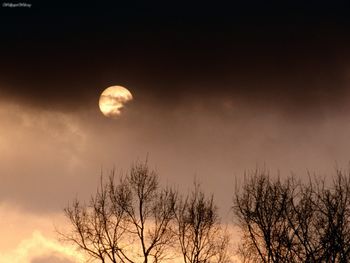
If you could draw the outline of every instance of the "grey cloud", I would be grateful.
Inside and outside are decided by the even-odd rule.
[[[347,165],[350,146],[347,136],[350,132],[350,111],[345,111],[341,114],[332,111],[309,118],[293,118],[280,112],[249,105],[225,98],[224,100],[214,99],[209,102],[188,99],[175,107],[165,110],[154,104],[140,103],[136,100],[120,118],[112,121],[93,109],[73,113],[45,112],[19,105],[17,111],[10,111],[5,107],[0,116],[4,128],[0,132],[1,164],[0,171],[2,182],[0,189],[1,201],[15,203],[25,209],[40,212],[61,211],[66,204],[75,197],[88,200],[90,195],[95,192],[101,169],[106,174],[114,167],[118,170],[126,171],[132,162],[138,159],[142,160],[149,154],[150,163],[159,173],[162,183],[178,186],[183,191],[188,191],[182,186],[191,184],[195,176],[201,181],[206,191],[214,193],[220,207],[225,211],[229,209],[234,186],[234,178],[243,176],[245,170],[265,165],[273,171],[280,170],[283,175],[289,175],[292,170],[300,177],[306,176],[306,169],[324,174],[331,174],[337,161],[341,167]]]

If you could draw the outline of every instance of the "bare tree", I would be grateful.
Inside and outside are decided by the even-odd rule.
[[[68,233],[60,233],[63,237],[64,240],[72,242],[88,254],[92,258],[100,260],[100,262],[111,262],[115,263],[120,262],[132,262],[125,253],[127,246],[124,242],[124,238],[127,227],[126,215],[124,211],[115,206],[113,198],[109,190],[110,186],[108,184],[104,184],[101,176],[101,183],[95,195],[91,199],[88,205],[82,204],[77,200],[74,200],[72,204],[66,208],[64,210],[66,216],[69,220],[72,230]]]
[[[317,217],[315,217],[315,228],[321,244],[322,252],[320,256],[320,260],[326,262],[350,262],[350,176],[345,174],[341,171],[337,171],[337,175],[333,180],[331,187],[327,187],[324,180],[318,181],[316,182],[314,203],[313,201],[315,211],[317,211]]]
[[[287,248],[294,247],[296,238],[289,226],[285,211],[289,209],[289,202],[293,195],[294,186],[292,185],[292,181],[287,181],[285,185],[281,183],[278,178],[275,182],[271,182],[266,172],[257,170],[254,175],[246,180],[241,193],[237,188],[234,203],[234,211],[237,221],[243,232],[243,243],[241,248],[245,253],[245,261],[250,262],[262,261],[263,262],[293,262],[295,257],[294,251]]]
[[[65,240],[71,241],[93,258],[97,259],[101,262],[127,262],[132,263],[141,260],[145,263],[152,262],[160,262],[165,259],[165,250],[173,238],[173,232],[170,226],[172,220],[176,197],[175,192],[168,188],[160,189],[157,174],[149,169],[147,163],[142,164],[138,163],[131,167],[130,173],[122,177],[116,185],[114,173],[110,176],[108,183],[104,185],[101,178],[101,185],[87,206],[76,201],[65,209],[65,213],[71,224],[72,232],[63,235]]]
[[[244,183],[240,191],[236,190],[233,207],[237,223],[241,228],[243,235],[243,241],[239,251],[245,262],[254,262],[258,261],[267,262],[349,262],[350,254],[350,177],[339,171],[332,183],[328,187],[325,181],[311,178],[307,184],[296,182],[294,178],[289,178],[282,182],[278,179],[272,180],[266,172],[256,170]]]
[[[175,210],[175,214],[177,227],[176,230],[184,263],[204,263],[215,262],[219,263],[228,262],[227,253],[228,237],[221,225],[216,206],[214,204],[213,196],[207,197],[205,195],[201,190],[198,183],[195,183],[193,192],[185,198],[180,198],[177,206]]]
[[[111,187],[112,195],[115,199],[114,202],[127,216],[127,220],[130,226],[128,230],[132,235],[136,235],[140,244],[143,258],[145,263],[149,262],[149,258],[153,258],[153,262],[160,262],[165,256],[164,249],[171,244],[173,237],[173,232],[170,224],[173,218],[173,210],[176,200],[176,193],[168,188],[159,190],[158,177],[155,172],[149,170],[147,164],[139,164],[132,167],[129,175],[121,179],[120,184],[116,187]]]

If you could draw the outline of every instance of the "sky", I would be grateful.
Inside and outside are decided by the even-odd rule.
[[[224,219],[229,222],[235,181],[257,167],[266,167],[275,175],[287,176],[294,174],[300,178],[306,178],[308,171],[319,176],[331,177],[336,168],[348,169],[350,149],[350,30],[349,6],[343,2],[329,3],[318,1],[296,1],[292,3],[235,1],[234,5],[174,3],[75,3],[31,3],[31,8],[0,7],[0,233],[0,262],[31,263],[53,262],[66,263],[78,262],[83,259],[71,247],[58,241],[54,228],[65,227],[63,208],[76,197],[86,201],[96,189],[101,172],[106,175],[113,169],[121,173],[127,171],[133,162],[148,158],[150,166],[158,172],[162,184],[175,186],[185,193],[196,178],[208,194],[212,193]],[[118,119],[105,118],[98,109],[98,100],[102,90],[113,85],[122,85],[130,90],[134,97]]]

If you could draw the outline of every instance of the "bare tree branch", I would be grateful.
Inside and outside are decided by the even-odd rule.
[[[244,183],[241,187],[242,191],[236,191],[233,208],[237,224],[241,227],[243,234],[243,243],[239,250],[244,262],[253,262],[257,260],[265,262],[349,262],[350,258],[350,177],[339,170],[330,187],[326,185],[325,181],[310,177],[308,184],[302,184],[293,178],[288,178],[282,183],[279,178],[272,180],[266,171],[256,170]]]
[[[213,196],[207,197],[205,195],[201,190],[199,184],[195,182],[193,192],[185,198],[180,198],[179,202],[174,211],[176,220],[176,231],[183,259],[185,263],[198,263],[215,262],[220,263],[227,262],[228,259],[226,253],[228,242],[228,237],[223,229],[222,229],[216,206],[214,204]]]

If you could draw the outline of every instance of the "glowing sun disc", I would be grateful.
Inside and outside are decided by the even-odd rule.
[[[111,86],[104,90],[101,95],[99,101],[99,107],[101,111],[106,117],[115,118],[121,115],[121,111],[126,103],[133,99],[131,92],[127,89],[121,86]]]

